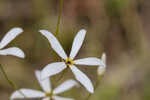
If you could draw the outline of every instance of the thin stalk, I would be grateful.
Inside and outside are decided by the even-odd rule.
[[[18,90],[19,89],[15,83],[11,80],[9,79],[7,74],[1,64],[0,65],[0,69],[5,78],[10,85],[14,90]],[[21,93],[19,94],[22,94],[25,98],[25,96],[21,91],[17,91]]]
[[[65,74],[66,72],[67,74],[68,69],[69,68],[65,69],[60,77],[56,80],[57,82],[61,80]]]
[[[0,65],[0,69],[5,78],[10,85],[12,87],[16,90],[18,90],[18,89],[14,82],[9,79],[1,64]]]
[[[63,7],[63,0],[60,0],[59,7],[58,15],[57,20],[56,30],[55,35],[56,37],[59,33],[60,25],[61,18]],[[65,71],[63,71],[62,75],[56,80],[57,82],[60,81],[68,70],[67,71],[68,67]]]
[[[59,29],[61,18],[63,6],[63,0],[60,0],[60,5],[58,13],[57,21],[56,32],[56,37],[58,35],[59,31]]]

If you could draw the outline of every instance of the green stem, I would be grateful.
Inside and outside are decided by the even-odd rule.
[[[4,75],[5,78],[11,86],[12,87],[16,90],[18,90],[17,86],[15,85],[13,81],[11,81],[8,77],[1,64],[0,65],[0,70],[1,70],[3,75]]]
[[[1,64],[0,65],[0,69],[5,78],[12,88],[14,88],[14,90],[18,90],[19,89],[15,83],[11,80],[8,78],[8,76],[3,68]],[[21,93],[19,94],[22,94],[25,98],[25,96],[21,91],[17,91]]]
[[[62,74],[56,81],[57,82],[61,81],[61,80],[65,74],[66,72],[67,74],[68,69],[68,68],[64,70]]]
[[[60,0],[60,5],[58,15],[57,20],[56,33],[56,37],[58,35],[59,31],[59,29],[61,18],[63,6],[63,0]]]

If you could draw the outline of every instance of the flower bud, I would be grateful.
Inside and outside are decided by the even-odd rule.
[[[102,76],[102,74],[103,76],[106,70],[106,54],[104,53],[103,52],[102,57],[101,59],[104,64],[104,66],[101,65],[99,66],[97,71],[98,75]]]

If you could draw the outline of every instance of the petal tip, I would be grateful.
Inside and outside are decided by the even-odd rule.
[[[46,30],[43,29],[38,31],[42,34],[44,34],[50,31]]]
[[[92,90],[89,90],[89,93],[93,94],[94,93],[94,89],[90,89]]]
[[[17,56],[20,58],[24,59],[26,57],[24,52],[22,50],[18,48],[18,50],[20,50],[20,54],[16,55]]]
[[[24,53],[19,57],[22,58],[24,59],[26,57]]]
[[[43,30],[39,30],[40,33],[48,39],[52,34],[52,33],[47,30],[41,29]]]
[[[87,30],[86,29],[82,29],[79,31],[87,32]]]
[[[79,31],[83,33],[81,34],[86,34],[87,31],[85,29],[82,29]]]
[[[19,27],[15,27],[11,29],[14,30],[20,33],[24,32],[23,31],[23,29]]]
[[[41,33],[46,30],[42,29],[38,31],[41,32]]]

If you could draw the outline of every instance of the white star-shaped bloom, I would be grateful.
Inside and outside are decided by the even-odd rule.
[[[16,56],[22,58],[24,58],[25,57],[24,52],[20,49],[16,47],[13,47],[5,49],[3,48],[5,47],[14,39],[24,31],[20,28],[14,28],[12,29],[6,33],[6,34],[0,42],[0,55],[11,55]]]
[[[104,52],[102,55],[102,58],[101,58],[104,64],[105,65],[101,65],[99,66],[97,72],[98,70],[98,75],[103,75],[105,73],[106,69],[106,54]]]
[[[45,36],[49,41],[52,47],[55,51],[62,59],[63,60],[62,62],[58,62],[50,64],[49,64],[42,70],[42,74],[41,74],[42,79],[46,78],[50,76],[55,75],[62,71],[66,68],[69,67],[72,71],[75,76],[76,79],[91,93],[95,92],[94,91],[94,90],[91,80],[82,72],[74,65],[87,65],[96,66],[103,65],[103,63],[100,59],[93,57],[86,58],[82,59],[74,60],[74,59],[82,45],[86,34],[86,30],[83,29],[79,31],[75,37],[73,43],[70,55],[69,57],[67,56],[64,50],[57,39],[56,38],[52,33],[46,30],[40,30],[41,34]]]
[[[41,79],[41,73],[40,71],[36,71],[35,74],[37,78],[38,82],[39,80],[40,85],[43,90],[44,91],[40,91],[31,89],[21,89],[17,91],[16,91],[13,93],[12,94],[10,98],[11,100],[16,99],[25,99],[23,98],[31,99],[42,98],[42,100],[74,100],[70,98],[66,98],[58,96],[57,95],[66,91],[77,85],[77,82],[73,80],[68,80],[64,82],[56,88],[52,90],[51,85],[50,79],[49,78],[42,80]]]

